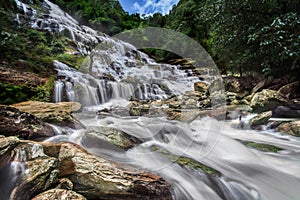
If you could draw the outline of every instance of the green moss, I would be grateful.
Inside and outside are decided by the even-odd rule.
[[[171,93],[170,89],[164,84],[159,84],[159,86],[166,94],[170,95]]]
[[[277,152],[283,150],[282,148],[275,146],[267,144],[259,143],[248,141],[243,141],[242,143],[246,145],[247,147],[255,149],[266,152]]]
[[[218,171],[212,168],[197,161],[193,159],[187,157],[175,155],[167,151],[156,146],[152,146],[152,150],[162,154],[166,156],[171,161],[180,165],[181,166],[186,167],[193,170],[201,171],[207,174],[210,174],[218,175],[222,174]]]
[[[85,58],[85,57],[80,55],[76,55],[76,56],[71,54],[65,53],[61,53],[63,54],[59,54],[54,58],[57,60],[66,64],[75,68],[75,69],[79,69]]]
[[[39,85],[35,88],[33,89],[37,92],[36,93],[31,99],[32,100],[48,102],[52,101],[51,100],[51,96],[54,89],[55,81],[55,77],[53,76],[51,76],[46,82],[44,85]]]

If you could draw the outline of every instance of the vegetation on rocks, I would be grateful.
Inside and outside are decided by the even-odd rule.
[[[272,145],[267,144],[259,143],[248,141],[243,141],[242,143],[246,145],[247,147],[262,151],[267,152],[277,152],[283,150],[282,148]]]
[[[193,170],[199,170],[207,174],[220,175],[221,173],[216,170],[193,159],[183,156],[181,156],[175,155],[168,151],[157,146],[152,146],[152,150],[156,152],[160,153],[167,156],[170,160],[170,161],[178,164],[183,167],[186,167]]]

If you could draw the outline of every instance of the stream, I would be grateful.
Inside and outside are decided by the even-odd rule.
[[[48,30],[52,32],[65,31],[71,39],[77,42],[79,52],[88,55],[80,70],[76,70],[65,64],[54,60],[54,66],[58,76],[55,83],[54,96],[54,102],[69,101],[81,102],[83,108],[81,112],[73,114],[86,127],[110,127],[124,132],[139,139],[141,143],[126,151],[100,139],[96,140],[85,134],[85,129],[74,130],[61,127],[54,127],[57,135],[46,140],[55,142],[66,141],[77,143],[93,154],[109,158],[125,165],[130,165],[150,171],[161,176],[171,184],[174,191],[174,198],[180,200],[212,200],[216,199],[235,200],[298,200],[300,195],[300,141],[297,137],[287,136],[269,131],[256,131],[248,129],[237,129],[239,120],[218,120],[208,117],[199,117],[189,122],[170,120],[162,114],[147,116],[131,116],[126,107],[132,98],[141,101],[162,101],[171,97],[183,95],[185,92],[193,90],[194,83],[199,82],[199,77],[195,76],[191,70],[182,70],[178,65],[161,64],[156,62],[130,44],[109,37],[105,35],[99,36],[96,31],[88,27],[79,25],[77,21],[63,11],[56,5],[47,0],[43,4],[49,11],[49,18],[38,18],[37,12],[18,0],[14,0],[19,8],[32,20],[31,26],[39,30]],[[208,175],[201,170],[196,170],[180,165],[163,153],[156,151],[154,147],[179,157],[186,157],[205,165],[220,173]],[[277,152],[264,152],[246,146],[242,141],[250,141],[277,146],[283,149]],[[201,71],[203,82],[209,85],[216,79],[220,78],[214,71],[204,67]],[[95,114],[100,110],[105,109],[113,110],[108,114]],[[17,163],[13,163],[12,169],[18,171],[20,167]],[[101,45],[93,49],[88,47],[92,43]],[[122,115],[112,111],[123,108]],[[246,126],[248,118],[244,118]],[[15,20],[19,20],[17,13]]]

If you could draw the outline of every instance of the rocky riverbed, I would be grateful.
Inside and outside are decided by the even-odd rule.
[[[159,176],[139,169],[133,166],[113,161],[99,155],[93,155],[77,144],[62,141],[58,143],[40,141],[58,134],[53,130],[54,124],[62,127],[79,129],[86,128],[85,135],[85,140],[89,141],[89,147],[97,144],[110,145],[117,149],[125,151],[141,143],[141,140],[114,128],[91,126],[85,127],[71,114],[80,111],[81,105],[77,103],[66,102],[60,103],[47,103],[30,101],[8,106],[0,106],[0,116],[1,120],[0,127],[0,146],[1,152],[0,169],[1,177],[6,177],[0,188],[6,188],[5,197],[12,199],[48,199],[65,196],[70,198],[85,199],[173,199],[173,191],[170,183]],[[181,121],[189,123],[199,117],[211,116],[220,120],[227,119],[236,119],[241,115],[245,115],[254,112],[261,112],[249,121],[250,128],[259,129],[263,126],[271,128],[284,134],[288,134],[300,137],[299,103],[295,100],[280,92],[282,88],[278,90],[263,89],[256,92],[238,90],[244,95],[240,96],[237,90],[225,92],[228,100],[226,108],[206,109],[210,104],[209,88],[204,84],[196,83],[194,91],[189,91],[180,96],[158,101],[144,101],[132,100],[128,105],[130,116],[155,116],[163,113],[167,115],[170,120]],[[293,116],[292,121],[271,121],[271,117],[284,117]],[[192,161],[186,160],[183,165],[193,166]],[[114,110],[103,110],[99,112],[110,114]],[[267,146],[261,147],[254,144],[254,147],[268,149]]]

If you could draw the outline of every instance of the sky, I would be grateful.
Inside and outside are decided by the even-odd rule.
[[[172,8],[174,4],[177,4],[179,0],[119,0],[122,6],[125,11],[131,14],[135,13],[139,13],[141,15],[143,14],[150,15],[155,13],[158,12],[164,15],[169,13],[169,12]]]

